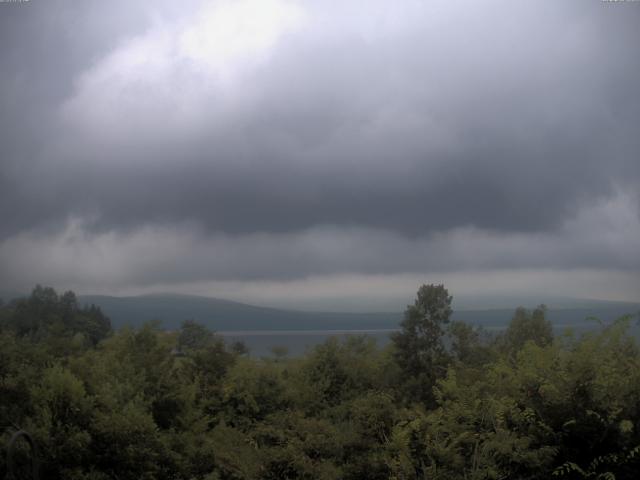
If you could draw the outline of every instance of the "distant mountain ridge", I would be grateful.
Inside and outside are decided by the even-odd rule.
[[[130,297],[118,297],[91,295],[78,297],[81,303],[96,304],[110,317],[114,326],[118,327],[126,325],[137,326],[149,320],[160,320],[165,329],[178,329],[184,320],[190,319],[195,320],[215,330],[300,330],[370,328],[392,328],[398,324],[402,317],[402,313],[363,313],[317,312],[298,311],[256,306],[233,301],[206,297],[172,294],[155,294]]]
[[[79,295],[79,303],[84,304],[94,304],[100,307],[111,320],[115,329],[127,325],[137,327],[150,320],[159,320],[163,328],[171,330],[178,329],[183,321],[189,319],[195,320],[216,331],[232,331],[265,330],[281,331],[288,330],[369,330],[398,328],[403,316],[404,307],[395,312],[335,312],[309,311],[257,306],[230,300],[184,294],[162,293],[134,296]],[[595,317],[607,323],[625,314],[637,315],[640,310],[640,303],[562,298],[549,298],[548,318],[559,329],[565,326],[587,327],[595,323],[585,321],[589,317]],[[528,308],[534,307],[537,303],[531,298],[514,299],[513,307],[491,308],[492,302],[486,301],[487,308],[457,309],[454,301],[453,319],[490,328],[502,328],[508,324],[517,306],[522,304]],[[25,295],[5,292],[0,297],[5,302]],[[502,299],[497,304],[504,305],[507,299]]]
[[[172,330],[180,327],[182,321],[189,319],[197,321],[216,331],[271,330],[349,330],[398,328],[404,312],[384,312],[362,313],[340,312],[311,312],[256,306],[224,299],[177,294],[153,294],[137,296],[120,297],[97,295],[79,296],[80,303],[97,305],[111,318],[113,326],[117,328],[125,325],[138,326],[149,320],[159,320],[164,328]],[[586,325],[586,317],[595,317],[607,322],[626,314],[636,315],[640,310],[640,304],[591,300],[578,307],[550,308],[548,314],[550,321],[558,327],[565,325]],[[508,324],[517,305],[512,308],[462,310],[454,311],[453,318],[472,324],[500,328]]]

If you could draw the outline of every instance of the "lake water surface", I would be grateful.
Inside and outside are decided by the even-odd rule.
[[[298,356],[303,354],[313,347],[322,343],[331,337],[363,336],[373,337],[379,347],[385,346],[390,340],[390,334],[399,330],[395,329],[353,329],[345,330],[258,330],[236,331],[218,331],[228,342],[241,341],[249,348],[251,357],[273,356],[273,347],[286,347],[289,356]],[[555,323],[553,327],[556,335],[561,335],[569,329],[573,331],[575,336],[579,336],[584,333],[598,328],[596,323],[583,321],[578,323]],[[483,329],[490,334],[495,334],[505,329],[505,325],[483,325]],[[636,325],[630,333],[638,335],[638,326]]]

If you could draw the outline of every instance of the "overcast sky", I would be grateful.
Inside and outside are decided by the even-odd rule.
[[[0,291],[27,291],[37,282],[83,293],[131,294],[171,290],[277,305],[353,304],[365,310],[386,299],[411,298],[421,282],[444,282],[454,295],[494,295],[567,296],[640,301],[640,2],[530,0],[418,1],[243,0],[231,1],[34,0],[0,5]]]

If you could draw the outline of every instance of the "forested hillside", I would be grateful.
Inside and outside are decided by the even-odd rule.
[[[301,357],[289,358],[284,351],[275,350],[270,358],[250,358],[242,344],[229,344],[199,323],[187,320],[177,332],[165,332],[156,324],[113,330],[107,317],[96,307],[81,307],[71,291],[61,295],[49,288],[37,287],[29,297],[0,306],[0,453],[4,458],[8,441],[18,428],[28,431],[37,442],[42,479],[507,479],[586,478],[635,479],[640,468],[640,352],[635,338],[627,333],[636,320],[626,316],[584,334],[554,333],[543,305],[531,311],[517,308],[506,331],[493,335],[463,322],[451,320],[451,295],[442,285],[425,285],[419,288],[415,303],[407,307],[399,329],[388,346],[380,348],[368,337],[332,338]],[[20,448],[15,452],[17,475],[24,475],[29,452]],[[5,462],[1,462],[0,477],[7,475]]]
[[[78,297],[78,303],[99,306],[110,318],[114,328],[125,326],[138,327],[150,320],[159,320],[163,328],[172,330],[179,328],[182,321],[192,319],[218,331],[259,330],[309,330],[382,329],[397,328],[402,318],[402,311],[384,312],[365,312],[311,311],[289,310],[263,307],[213,298],[185,295],[157,294],[127,297],[118,297],[94,295]],[[584,318],[591,316],[610,321],[630,312],[640,311],[640,304],[620,302],[586,301],[571,299],[555,299],[546,316],[555,325],[570,325],[585,328]],[[451,319],[463,321],[470,324],[492,328],[504,328],[513,316],[513,308],[495,307],[487,308],[469,308],[454,310]],[[525,305],[535,305],[531,298]]]

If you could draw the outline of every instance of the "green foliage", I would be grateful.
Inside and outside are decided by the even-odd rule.
[[[17,336],[29,338],[36,341],[49,337],[48,345],[54,353],[65,355],[73,345],[70,339],[79,340],[80,346],[85,343],[94,347],[100,341],[108,336],[111,331],[110,320],[103,314],[99,308],[93,305],[81,308],[74,293],[69,291],[59,296],[52,288],[37,285],[29,297],[13,301],[1,309],[3,313],[0,317],[0,328],[13,331]]]
[[[286,409],[290,403],[287,397],[285,384],[277,365],[262,363],[257,364],[249,360],[243,359],[230,369],[223,385],[223,400],[225,408],[225,419],[228,424],[239,424],[243,426],[247,426],[252,423],[263,419],[268,415]]]
[[[547,307],[544,305],[540,305],[531,313],[523,307],[518,307],[504,335],[501,339],[503,349],[513,354],[519,351],[526,343],[530,341],[540,346],[545,346],[551,344],[553,340],[553,332],[551,323],[546,318],[546,313]]]
[[[437,379],[441,377],[446,369],[446,364],[448,360],[443,341],[444,332],[443,327],[447,324],[452,313],[451,304],[452,299],[444,285],[424,285],[419,288],[414,305],[410,305],[405,312],[405,317],[401,324],[401,332],[391,335],[395,348],[394,355],[403,375],[404,385],[408,393],[410,400],[420,400],[431,404],[433,400],[432,390]]]
[[[385,359],[380,356],[376,348],[374,340],[365,336],[349,336],[341,342],[335,337],[318,346],[303,360],[300,370],[297,375],[299,390],[298,397],[301,401],[301,407],[312,413],[324,408],[332,407],[372,389],[385,387],[386,368]]]
[[[180,334],[178,338],[178,347],[180,351],[190,351],[203,349],[210,345],[214,339],[213,333],[208,330],[205,326],[192,320],[187,320],[183,322],[180,330]]]
[[[554,340],[542,307],[530,313],[518,308],[507,332],[493,342],[481,331],[459,322],[449,323],[451,297],[443,286],[421,286],[416,303],[408,308],[401,330],[383,350],[369,337],[332,338],[296,359],[277,349],[271,357],[256,359],[194,322],[185,322],[179,332],[164,332],[155,323],[92,337],[89,317],[102,318],[94,311],[77,307],[74,294],[57,295],[52,289],[37,287],[30,298],[0,306],[0,424],[0,455],[4,456],[8,436],[19,427],[31,432],[41,450],[43,478],[88,480],[125,479],[233,479],[510,479],[635,479],[640,468],[640,352],[627,317],[577,338],[567,336]],[[0,464],[0,479],[5,477],[4,465]]]

